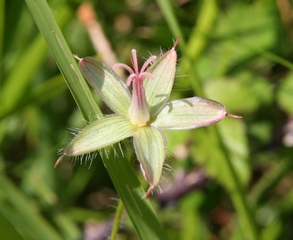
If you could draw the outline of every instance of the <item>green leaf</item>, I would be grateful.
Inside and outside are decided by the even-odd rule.
[[[80,71],[64,38],[53,17],[49,7],[45,0],[40,0],[36,1],[32,0],[25,0],[54,57],[60,69],[63,74],[68,85],[85,119],[89,120],[89,116],[94,113],[100,115],[101,113],[93,97],[89,88]],[[140,239],[168,239],[168,238],[149,202],[145,199],[142,199],[144,191],[127,159],[120,156],[114,162],[112,158],[104,160],[104,163],[129,215]]]
[[[16,108],[19,103],[21,103],[26,96],[27,92],[32,80],[32,76],[42,63],[45,59],[47,51],[45,44],[43,40],[39,34],[31,44],[26,50],[16,64],[18,67],[14,70],[11,73],[6,80],[4,85],[1,91],[0,98],[1,102],[0,109],[0,117],[5,117],[11,111]],[[13,92],[14,97],[10,97]]]
[[[193,153],[195,154],[194,160],[199,163],[204,165],[207,172],[211,177],[215,178],[227,189],[231,191],[234,189],[234,184],[229,173],[228,173],[225,165],[226,157],[222,147],[217,138],[213,133],[213,128],[209,127],[208,129],[200,129],[196,130],[196,139],[201,139],[196,142]],[[227,148],[227,152],[237,176],[240,180],[241,186],[244,187],[248,182],[250,175],[249,176],[248,153],[247,144],[245,140],[245,133],[243,124],[239,119],[227,118],[217,125],[225,146]]]
[[[272,99],[272,91],[270,86],[266,79],[247,73],[241,73],[238,75],[230,78],[216,79],[210,80],[206,85],[206,91],[208,97],[212,97],[226,106],[229,111],[246,112],[250,112],[254,111],[263,104],[269,103]],[[233,99],[233,101],[230,100]]]
[[[45,40],[48,45],[57,64],[66,81],[69,88],[72,93],[75,100],[77,104],[85,119],[89,121],[89,117],[94,113],[101,115],[101,112],[94,99],[91,92],[82,75],[70,49],[69,48],[67,43],[64,38],[62,33],[57,24],[48,6],[46,1],[42,0],[36,1],[30,0],[26,0],[28,6]]]
[[[293,110],[292,106],[293,102],[293,73],[291,72],[283,81],[280,85],[279,89],[278,90],[277,99],[279,104],[287,113],[292,114],[293,114]]]
[[[0,0],[0,73],[2,72],[2,65],[3,67],[2,59],[3,47],[4,37],[5,15],[5,0]],[[0,84],[2,84],[2,76],[0,75]]]
[[[150,202],[143,197],[145,193],[132,167],[127,159],[121,156],[119,151],[117,151],[118,156],[119,154],[119,159],[105,159],[103,164],[105,164],[117,191],[123,202],[129,216],[138,233],[139,239],[144,240],[164,240],[168,239],[164,229],[156,215]]]
[[[248,143],[246,139],[246,130],[245,126],[244,121],[227,117],[222,121],[218,125],[219,132],[223,140],[224,145],[226,146],[227,152],[231,161],[232,166],[233,166],[242,186],[246,188],[250,180],[250,171],[249,156],[249,152]],[[225,178],[228,176],[224,176],[217,174],[226,187],[232,179]]]
[[[58,233],[48,223],[42,216],[35,204],[18,189],[5,174],[1,173],[0,178],[0,186],[2,190],[0,198],[1,198],[0,205],[0,213],[16,230],[16,232],[23,236],[27,236],[27,239],[42,239],[46,240],[55,239],[57,240],[62,239]]]

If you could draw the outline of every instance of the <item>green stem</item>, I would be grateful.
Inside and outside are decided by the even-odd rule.
[[[200,13],[198,18],[196,21],[197,24],[194,29],[189,40],[189,44],[185,45],[185,41],[181,42],[180,47],[183,47],[184,58],[186,59],[182,66],[190,66],[186,69],[184,69],[192,80],[191,83],[194,91],[199,95],[204,97],[205,95],[203,87],[199,80],[195,67],[196,61],[206,46],[208,41],[208,36],[212,34],[213,29],[218,10],[217,4],[216,0],[211,0],[207,1],[203,1]],[[218,130],[217,126],[207,128],[208,134],[212,134],[217,137],[218,143],[223,150],[225,157],[225,161],[224,161],[226,172],[229,176],[226,176],[232,181],[229,189],[233,203],[238,214],[243,231],[249,237],[246,239],[254,240],[258,240],[259,237],[254,219],[245,197],[244,191],[239,179],[232,164],[228,151]],[[168,0],[158,0],[158,4],[160,5],[171,30],[172,30],[174,36],[181,34],[178,23]]]
[[[232,164],[230,156],[227,148],[224,143],[217,126],[216,125],[208,128],[208,131],[210,131],[217,136],[219,145],[223,152],[225,157],[225,161],[223,161],[224,167],[226,169],[225,173],[228,175],[226,179],[231,179],[230,186],[228,190],[230,192],[232,201],[238,214],[240,220],[240,224],[242,228],[244,233],[248,238],[246,239],[255,240],[260,240],[259,235],[253,215],[248,203],[243,187],[240,182],[240,181]]]
[[[25,0],[31,12],[40,31],[49,47],[54,58],[61,71],[76,102],[79,108],[86,120],[90,120],[89,118],[93,113],[97,113],[102,114],[98,106],[94,100],[91,91],[89,87],[85,81],[82,75],[70,49],[49,8],[46,1],[42,0]]]
[[[84,79],[74,58],[55,20],[52,15],[50,8],[45,0],[26,0],[27,5],[37,24],[39,29],[43,36],[73,96],[85,120],[88,120],[94,114],[102,114],[89,88],[87,83]],[[112,152],[108,155],[117,157],[104,159],[104,164],[123,203],[140,239],[168,239],[168,238],[153,209],[149,201],[141,198],[146,194],[140,183],[133,169],[128,160],[119,153]]]
[[[2,58],[3,50],[4,34],[5,18],[5,2],[4,0],[0,0],[0,87],[2,83]]]
[[[124,208],[123,203],[122,201],[119,201],[116,211],[115,217],[112,230],[110,238],[111,240],[115,240],[117,238],[117,234],[119,230],[120,222],[120,221],[122,214]]]
[[[264,49],[253,47],[255,46],[246,43],[236,38],[234,38],[235,45],[239,47],[244,48],[254,53],[256,53],[263,57],[281,65],[288,68],[288,69],[293,70],[293,63],[275,54]]]
[[[171,1],[167,0],[157,0],[157,4],[159,5],[162,12],[166,19],[170,29],[171,29],[172,32],[175,39],[179,36],[180,37],[180,41],[179,44],[182,49],[186,49],[185,46],[186,44],[184,38],[177,20],[175,17],[171,3]]]

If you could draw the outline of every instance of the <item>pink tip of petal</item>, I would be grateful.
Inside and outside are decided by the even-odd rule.
[[[231,117],[241,119],[244,117],[242,116],[236,115],[228,113],[225,115]]]
[[[173,49],[175,49],[179,42],[180,38],[181,37],[177,37],[177,38],[173,46]]]
[[[62,160],[64,156],[63,154],[62,156],[60,156],[54,165],[54,169],[55,167],[56,169]]]
[[[81,59],[83,58],[79,58],[77,54],[73,54],[73,57],[79,61],[83,60]]]
[[[154,189],[154,185],[150,185],[150,186],[147,192],[145,197],[146,197],[147,200],[151,194],[152,193]]]

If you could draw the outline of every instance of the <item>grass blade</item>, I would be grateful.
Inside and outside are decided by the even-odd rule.
[[[100,110],[95,101],[88,86],[83,77],[62,34],[55,21],[47,4],[44,0],[35,1],[31,0],[25,0],[40,30],[60,69],[77,104],[85,119],[87,119],[92,113],[100,114]],[[142,197],[145,193],[143,189],[127,159],[119,156],[119,158],[111,159],[106,159],[104,163],[106,167],[131,219],[141,239],[167,239],[165,232],[155,214],[150,204],[146,199],[142,199]]]

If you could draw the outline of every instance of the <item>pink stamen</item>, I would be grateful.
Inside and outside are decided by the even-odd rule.
[[[140,71],[140,73],[146,72],[145,71],[146,69],[149,64],[150,64],[155,60],[156,60],[157,57],[156,56],[152,56],[147,59],[147,60],[143,65]]]
[[[129,86],[130,86],[130,85],[132,81],[136,76],[136,74],[134,73],[132,74],[127,78],[126,85]]]
[[[151,74],[147,72],[144,72],[139,75],[141,78],[146,77],[151,78],[149,79],[155,80],[154,76]]]
[[[135,49],[133,49],[132,52],[132,59],[133,69],[127,65],[126,64],[118,63],[113,66],[113,69],[121,67],[128,71],[130,74],[128,78],[127,77],[126,85],[130,87],[131,81],[142,81],[143,77],[147,77],[153,80],[154,80],[154,78],[152,74],[145,72],[146,69],[148,65],[149,65],[157,58],[156,56],[152,56],[149,58],[147,60],[143,65],[139,71],[138,65],[137,54]]]
[[[131,74],[134,74],[134,72],[128,65],[120,63],[118,63],[114,65],[113,68],[113,69],[117,68],[121,67],[119,68],[124,68],[126,70]]]
[[[132,61],[134,69],[135,74],[138,75],[139,75],[138,64],[136,51],[134,48],[132,51]]]
[[[147,67],[156,59],[156,56],[152,56],[146,60],[146,61],[143,65],[139,71],[139,69],[136,50],[134,48],[132,51],[132,58],[133,70],[128,66],[124,64],[115,64],[113,68],[121,67],[127,70],[130,74],[125,84],[129,87],[132,82],[132,99],[131,104],[129,108],[129,113],[130,121],[135,125],[139,126],[143,126],[147,125],[150,119],[149,107],[146,98],[145,91],[143,83],[143,78],[146,77],[155,80],[154,76],[150,73],[146,72]]]

